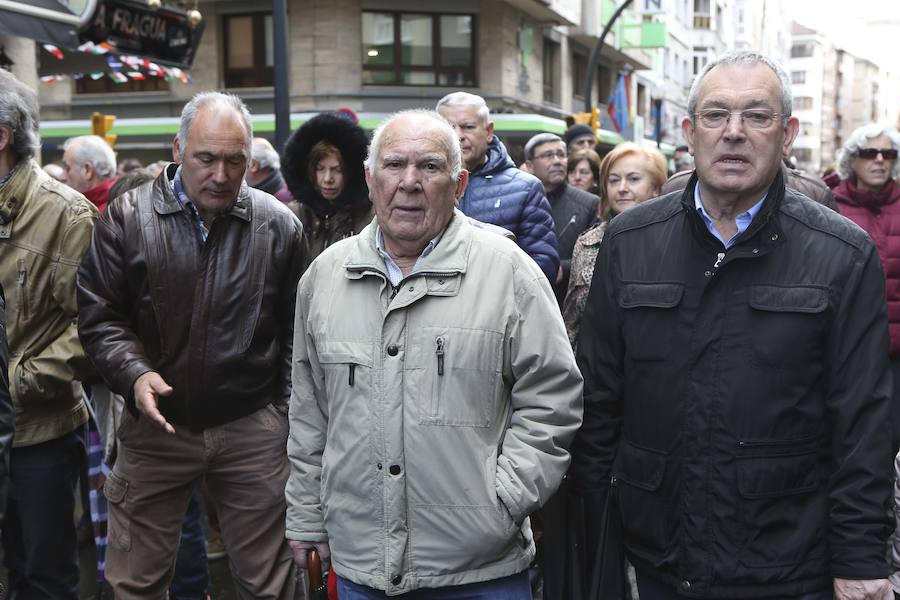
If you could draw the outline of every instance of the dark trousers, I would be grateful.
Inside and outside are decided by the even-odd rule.
[[[12,449],[10,455],[10,483],[6,515],[3,523],[2,540],[9,577],[10,598],[18,600],[46,599],[63,600],[78,600],[79,575],[76,532],[74,519],[76,484],[85,460],[85,434],[83,426],[75,431],[45,443]]]
[[[420,589],[395,597],[401,600],[531,600],[532,596],[527,571],[515,575],[489,581],[465,585],[441,588]],[[337,583],[338,597],[342,600],[373,600],[390,598],[382,591],[377,590],[351,582],[339,576]]]
[[[685,596],[679,595],[675,589],[639,571],[637,573],[637,582],[640,600],[686,600]],[[829,589],[824,591],[805,594],[801,596],[793,596],[789,598],[784,598],[781,600],[832,600],[833,596],[833,592]]]
[[[182,526],[180,542],[172,581],[170,585],[169,594],[170,600],[202,600],[206,598],[206,592],[208,585],[208,570],[206,548],[206,540],[202,522],[203,513],[201,509],[202,479],[195,487],[191,496]]]

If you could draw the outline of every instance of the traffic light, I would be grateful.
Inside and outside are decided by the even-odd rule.
[[[96,112],[92,114],[91,119],[92,133],[101,137],[114,149],[117,138],[117,134],[109,133],[116,118],[114,115],[105,115]]]
[[[596,136],[597,136],[600,128],[600,115],[599,110],[595,105],[590,112],[574,113],[572,117],[573,122],[590,126]]]

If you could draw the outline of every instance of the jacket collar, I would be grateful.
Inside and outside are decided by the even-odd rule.
[[[174,177],[178,167],[178,163],[170,163],[160,174],[154,182],[154,209],[159,214],[163,215],[181,212],[183,208],[175,197],[171,182]],[[231,207],[225,214],[250,222],[252,217],[250,188],[243,180],[238,195]]]
[[[23,204],[33,187],[40,184],[40,177],[43,172],[32,159],[20,161],[13,170],[9,179],[0,191],[0,224],[6,224],[12,222],[21,210]]]
[[[461,211],[454,209],[453,217],[441,236],[439,242],[431,253],[423,259],[410,275],[423,274],[431,274],[452,275],[465,273],[466,271],[472,236],[469,224]],[[349,277],[367,272],[375,272],[383,275],[386,271],[386,266],[377,251],[376,241],[377,217],[358,235],[352,238],[354,245],[344,262],[343,267]]]
[[[738,245],[751,238],[772,222],[772,217],[781,205],[785,195],[785,190],[783,170],[779,168],[774,179],[768,190],[766,199],[762,206],[745,232],[740,237],[734,245]],[[707,236],[712,237],[695,208],[695,187],[699,180],[696,169],[692,174],[682,194],[681,201],[684,208],[693,216],[692,223]],[[781,232],[774,231],[770,234],[775,236],[771,241],[778,241]]]

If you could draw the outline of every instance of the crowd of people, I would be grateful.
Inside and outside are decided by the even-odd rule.
[[[682,128],[687,145],[669,159],[656,149],[627,141],[602,154],[593,130],[583,125],[530,138],[517,168],[482,97],[461,90],[442,97],[433,110],[400,110],[368,136],[351,111],[325,112],[306,121],[279,150],[253,132],[250,114],[239,97],[219,92],[201,92],[184,105],[170,160],[148,166],[118,158],[102,138],[84,135],[67,140],[61,165],[37,163],[39,108],[35,91],[0,69],[0,486],[3,549],[10,598],[78,598],[76,496],[86,490],[98,556],[97,575],[115,599],[206,599],[209,586],[207,560],[224,546],[238,598],[284,600],[306,595],[301,575],[315,553],[330,566],[330,594],[343,600],[562,599],[768,598],[782,600],[889,600],[900,587],[900,394],[900,132],[876,123],[856,130],[841,147],[835,174],[823,180],[785,164],[799,127],[785,70],[764,55],[742,50],[709,62],[693,83]]]

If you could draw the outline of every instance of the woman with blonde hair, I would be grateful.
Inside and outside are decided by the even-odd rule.
[[[600,166],[599,188],[601,201],[600,205],[601,219],[599,224],[581,234],[577,240],[573,252],[569,285],[563,305],[563,315],[571,343],[575,349],[581,320],[588,294],[598,252],[608,221],[620,213],[658,195],[667,177],[666,159],[661,152],[652,148],[644,148],[629,141],[617,146],[605,156]]]

